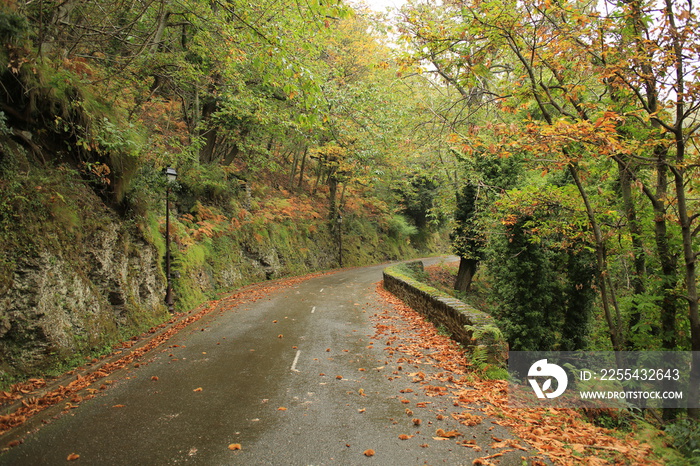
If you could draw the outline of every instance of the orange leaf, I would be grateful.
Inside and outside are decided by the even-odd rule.
[[[192,391],[197,392],[202,392],[203,390],[202,386],[197,388]]]
[[[279,406],[278,411],[285,411],[288,409],[285,407],[280,407]]]
[[[375,455],[375,451],[371,449],[366,449],[363,454],[368,457],[371,457]]]
[[[436,434],[438,437],[447,438],[452,438],[463,435],[457,431],[446,431],[443,429],[439,428],[438,430],[437,428]]]
[[[399,434],[399,439],[402,440],[407,440],[413,437],[412,435],[401,434],[400,436]]]
[[[80,458],[80,455],[73,453],[72,453],[68,455],[67,460],[68,461],[74,461]]]
[[[228,447],[229,450],[233,451],[237,451],[242,449],[241,444],[230,444]]]

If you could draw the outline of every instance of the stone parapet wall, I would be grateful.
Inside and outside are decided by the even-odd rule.
[[[485,313],[424,283],[418,281],[402,272],[401,266],[390,266],[383,271],[384,287],[416,311],[423,315],[435,325],[443,328],[450,334],[451,338],[472,352],[479,348],[486,352],[487,363],[505,366],[507,355],[508,346],[492,317]],[[404,266],[416,270],[423,271],[423,263],[418,261],[405,264]]]

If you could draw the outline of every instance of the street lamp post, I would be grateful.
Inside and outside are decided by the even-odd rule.
[[[339,257],[339,265],[342,269],[343,265],[342,244],[342,217],[340,213],[339,212],[337,217],[338,237],[338,245],[339,249],[338,253]]]
[[[173,313],[174,307],[174,299],[171,280],[171,266],[170,243],[170,229],[169,198],[171,185],[174,183],[177,177],[177,173],[175,169],[169,167],[163,170],[163,172],[167,180],[166,189],[166,277],[167,283],[166,288],[165,303],[168,307],[169,311]]]

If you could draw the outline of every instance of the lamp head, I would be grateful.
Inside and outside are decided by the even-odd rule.
[[[176,170],[170,167],[163,169],[164,176],[165,175],[168,182],[171,183],[175,182],[176,178],[177,178],[177,174]]]

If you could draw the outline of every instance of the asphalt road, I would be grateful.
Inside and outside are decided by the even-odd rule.
[[[80,455],[75,464],[105,465],[228,464],[318,465],[323,464],[376,464],[399,465],[426,464],[471,464],[474,458],[490,454],[488,449],[480,452],[457,445],[454,440],[435,440],[435,427],[457,428],[487,446],[490,436],[513,437],[506,430],[487,421],[467,430],[448,415],[456,409],[448,397],[432,398],[430,407],[419,414],[426,420],[416,427],[401,400],[407,380],[394,376],[399,364],[386,354],[383,342],[373,339],[375,328],[371,316],[387,307],[375,292],[383,266],[341,270],[281,288],[256,301],[217,310],[177,334],[139,365],[110,375],[111,387],[27,436],[21,445],[0,456],[1,465],[45,465],[65,464],[70,454]],[[499,465],[522,464],[522,450],[501,457]],[[445,421],[434,421],[437,412],[445,413]],[[364,455],[369,448],[375,452],[372,457]],[[403,434],[413,436],[405,441],[398,437]],[[229,449],[237,443],[241,450]]]

